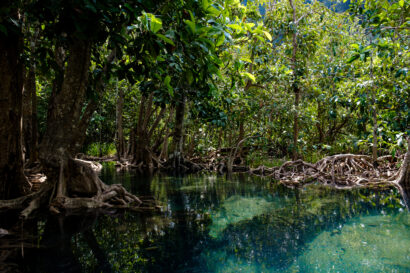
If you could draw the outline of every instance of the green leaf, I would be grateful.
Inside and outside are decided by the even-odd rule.
[[[347,64],[349,64],[356,60],[360,57],[360,54],[354,54],[354,55],[350,57],[347,61]]]
[[[241,73],[243,77],[244,76],[245,76],[251,80],[253,81],[251,82],[256,82],[256,79],[254,75],[248,72],[245,72]]]
[[[251,59],[247,57],[243,56],[244,57],[240,57],[240,60],[250,63],[252,63]]]
[[[152,16],[150,18],[150,28],[153,33],[157,33],[162,27],[162,23],[161,19],[157,18],[153,15],[151,14]]]
[[[225,40],[225,36],[223,34],[221,35],[217,38],[216,45],[217,47],[223,44]]]
[[[189,29],[193,32],[191,33],[196,33],[196,26],[195,22],[188,20],[183,21],[188,25]]]
[[[270,33],[266,31],[263,31],[264,35],[271,41],[272,41],[272,37]]]
[[[254,36],[263,43],[267,42],[266,41],[264,38],[258,35]]]
[[[357,44],[351,44],[351,48],[358,50],[359,50],[359,45]]]
[[[404,7],[404,0],[401,0],[397,3],[399,3],[400,7]]]
[[[214,7],[210,5],[206,10],[208,14],[212,15],[216,17],[220,15],[221,11],[220,13],[220,10],[219,10]]]
[[[170,39],[164,35],[162,34],[156,33],[155,35],[159,38],[166,42],[167,43],[172,45],[175,46],[175,43]]]
[[[188,81],[188,84],[191,85],[193,81],[194,78],[193,77],[192,71],[190,70],[189,69],[186,73],[186,77]]]
[[[240,31],[244,30],[243,29],[240,25],[234,24],[228,24],[227,26],[232,29]]]
[[[169,95],[172,97],[173,97],[173,88],[170,84],[171,80],[171,77],[168,75],[167,75],[164,80],[164,83],[168,90]]]
[[[209,5],[209,4],[208,0],[202,0],[202,7],[204,10],[208,10],[207,9]]]

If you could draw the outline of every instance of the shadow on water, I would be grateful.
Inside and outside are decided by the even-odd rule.
[[[51,216],[36,223],[40,248],[26,252],[23,271],[32,272],[322,272],[337,272],[331,270],[332,264],[325,263],[323,259],[331,260],[339,271],[343,271],[344,263],[337,263],[334,257],[349,259],[350,263],[356,266],[353,271],[360,272],[369,268],[360,262],[352,260],[355,255],[362,259],[357,253],[369,251],[353,244],[362,236],[371,247],[372,259],[367,262],[374,268],[402,271],[409,268],[410,256],[405,254],[386,257],[386,253],[380,250],[387,243],[380,236],[398,243],[403,253],[410,253],[410,241],[402,238],[410,237],[409,231],[410,219],[396,190],[375,191],[363,189],[359,190],[336,190],[318,185],[312,185],[303,189],[290,189],[266,179],[244,175],[234,175],[231,179],[211,174],[172,177],[160,175],[141,175],[134,172],[117,172],[112,164],[104,168],[101,174],[104,181],[111,183],[121,183],[136,195],[151,196],[160,201],[163,207],[160,213],[141,213],[123,212],[112,215],[86,214],[66,216]],[[377,234],[377,238],[355,227],[366,225],[372,234]],[[396,231],[401,234],[380,233],[380,228]],[[342,248],[349,248],[349,252],[343,253]]]

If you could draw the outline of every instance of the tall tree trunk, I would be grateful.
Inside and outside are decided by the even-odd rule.
[[[30,90],[32,87],[30,76],[31,69],[29,69],[24,78],[23,91],[23,98],[22,105],[23,103],[22,112],[23,121],[22,123],[23,157],[23,161],[27,162],[31,153],[31,148],[32,126],[32,97],[31,99],[32,91]]]
[[[172,167],[173,167],[175,171],[179,172],[181,167],[181,165],[183,162],[183,142],[184,138],[183,134],[184,130],[184,119],[186,104],[185,98],[183,98],[176,104],[175,111],[175,124],[173,136],[172,159]]]
[[[401,187],[399,187],[402,194],[407,207],[408,208],[410,209],[410,137],[408,137],[407,140],[407,152],[406,152],[404,160],[401,167],[398,179],[397,180],[397,184]]]
[[[294,32],[292,36],[293,42],[292,40],[293,45],[292,52],[292,61],[293,79],[292,87],[294,94],[295,98],[294,102],[295,112],[294,116],[293,133],[293,148],[292,159],[295,160],[298,158],[298,146],[299,124],[299,112],[300,92],[297,81],[298,81],[297,70],[297,61],[296,56],[298,44],[297,43],[297,30],[296,7],[293,2],[293,0],[289,0],[293,13],[293,22]]]
[[[28,70],[25,76],[23,90],[23,142],[25,149],[24,160],[30,159],[27,163],[29,165],[33,163],[38,161],[38,137],[37,114],[37,105],[36,82],[36,64],[35,60],[33,56],[36,49],[37,40],[39,31],[36,29],[32,32],[28,25],[24,30],[23,35],[29,40],[30,44],[29,48],[30,52],[30,57],[28,61]]]
[[[117,144],[117,157],[118,161],[121,161],[121,157],[123,157],[125,152],[124,144],[123,125],[123,112],[124,96],[124,92],[122,88],[118,88],[118,78],[117,80],[117,92],[118,96],[116,113],[117,127],[117,136],[116,140]]]
[[[32,87],[31,90],[32,107],[31,108],[32,110],[31,115],[32,119],[31,123],[32,127],[31,133],[32,131],[31,139],[30,160],[33,163],[38,161],[39,160],[38,155],[38,136],[37,105],[36,83],[35,80],[35,66],[32,69],[31,75],[29,70],[29,78],[31,78]]]
[[[223,128],[220,128],[219,131],[218,135],[217,150],[220,150],[222,145],[222,144]]]
[[[318,102],[317,115],[317,120],[316,127],[318,131],[318,143],[323,144],[324,142],[324,135],[322,123],[322,107],[320,102]]]
[[[88,79],[88,73],[90,64],[91,50],[91,43],[75,39],[69,46],[69,55],[60,92],[55,96],[53,101],[54,106],[51,111],[47,122],[47,128],[39,148],[39,152],[40,159],[44,167],[48,168],[48,171],[53,171],[47,175],[58,177],[58,172],[61,164],[66,164],[68,159],[73,156],[79,150],[80,146],[77,139],[79,127]]]
[[[238,138],[237,143],[241,143],[238,147],[238,151],[235,155],[234,162],[238,157],[240,160],[240,162],[236,162],[236,164],[242,164],[242,156],[243,144],[242,140],[245,136],[244,121],[245,120],[240,120],[239,127],[239,134]]]
[[[373,139],[372,148],[372,157],[374,164],[377,162],[377,145],[378,147],[377,138],[377,115],[376,94],[376,89],[374,88],[373,65],[373,53],[371,53],[370,56],[370,68],[371,88],[370,93],[371,91],[372,109],[372,116],[373,128],[372,135]],[[372,43],[372,39],[370,39],[370,43]]]
[[[30,66],[26,77],[25,78],[23,92],[23,135],[25,151],[25,160],[29,159],[30,163],[38,161],[37,140],[37,101],[36,88],[35,69],[34,64],[30,64]]]
[[[136,128],[135,125],[132,129],[131,127],[130,134],[128,143],[127,152],[127,157],[134,154],[133,153],[133,152],[135,148],[135,136]]]
[[[172,119],[174,111],[174,107],[171,107],[169,113],[169,117],[168,115],[167,121],[165,126],[166,128],[162,143],[162,146],[159,158],[163,160],[166,160],[168,157],[168,148],[170,133],[170,126],[168,126],[170,123]],[[159,145],[161,145],[160,143]]]
[[[22,139],[22,99],[23,77],[24,70],[22,62],[20,58],[23,48],[23,42],[21,33],[21,29],[11,25],[7,35],[0,31],[0,130],[0,199],[7,199],[19,196],[24,193],[28,182],[24,175],[23,170]],[[0,9],[8,8],[10,4],[8,0],[4,3],[0,4]],[[12,16],[17,16],[17,9]]]
[[[142,164],[151,169],[153,168],[152,156],[152,152],[150,148],[150,142],[148,134],[148,129],[147,129],[151,115],[153,114],[153,92],[147,97],[143,96],[141,100],[137,126],[136,124],[135,143],[133,153],[133,164],[140,164],[142,161]]]
[[[299,110],[300,94],[297,87],[295,91],[295,103],[294,101],[295,109],[294,119],[293,132],[293,149],[292,158],[293,160],[297,160],[299,156],[298,153],[298,145],[299,125],[299,116],[298,112]]]

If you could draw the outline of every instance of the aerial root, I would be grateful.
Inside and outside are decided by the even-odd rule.
[[[377,167],[375,167],[371,157],[366,155],[341,154],[326,157],[313,164],[300,160],[285,162],[282,166],[269,168],[262,166],[248,171],[252,174],[270,176],[284,184],[293,187],[318,181],[326,185],[332,185],[336,187],[344,188],[361,187],[367,186],[382,187],[393,185],[399,175],[399,171],[396,165],[397,161],[390,156],[382,156],[377,159]]]

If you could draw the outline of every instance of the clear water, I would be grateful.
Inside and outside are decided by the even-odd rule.
[[[51,217],[37,224],[37,232],[42,235],[39,243],[42,247],[26,253],[25,266],[28,272],[410,272],[410,215],[403,205],[398,193],[393,190],[377,191],[365,190],[336,190],[318,185],[312,185],[302,189],[289,189],[268,179],[236,174],[231,180],[213,174],[195,175],[177,178],[165,176],[143,177],[131,172],[116,172],[113,166],[106,166],[101,175],[105,182],[124,184],[129,190],[138,195],[152,196],[162,202],[163,208],[160,213],[139,213],[125,212],[119,215],[106,215],[84,214],[61,217]]]

